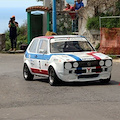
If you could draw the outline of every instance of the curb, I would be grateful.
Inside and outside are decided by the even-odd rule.
[[[113,62],[120,62],[120,59],[113,59]]]
[[[26,51],[22,50],[17,50],[15,51],[3,51],[0,53],[7,53],[11,54],[20,53],[24,53]]]

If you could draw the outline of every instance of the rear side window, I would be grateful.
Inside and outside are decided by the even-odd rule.
[[[47,50],[47,41],[45,40],[43,40],[41,45],[41,49]]]
[[[31,45],[29,49],[30,52],[36,53],[37,45],[39,40],[38,39],[34,39],[34,40]]]
[[[40,40],[38,44],[37,52],[38,54],[41,47],[42,41],[42,40]]]
[[[45,39],[40,39],[40,42],[38,44],[37,53],[40,53],[40,50],[44,51],[46,54],[48,51],[48,41]]]

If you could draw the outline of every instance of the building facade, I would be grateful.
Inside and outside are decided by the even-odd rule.
[[[78,14],[79,18],[78,27],[78,33],[79,35],[83,35],[89,39],[95,47],[100,41],[100,31],[92,30],[87,30],[86,26],[88,18],[90,18],[94,16],[99,12],[103,12],[104,13],[108,11],[109,10],[113,11],[115,10],[114,5],[115,7],[115,2],[119,0],[83,0],[84,6],[86,6],[82,9],[80,11]],[[62,11],[63,8],[65,8],[65,6],[67,2],[66,2],[67,0],[60,0],[56,0],[57,4],[56,5],[57,11]],[[44,0],[45,6],[51,7],[52,9],[52,1],[54,0]],[[60,27],[61,30],[65,30],[63,29],[68,26],[67,23],[68,23],[67,20],[65,22],[63,18],[62,19],[63,19],[62,22],[63,22],[65,27],[64,28]],[[60,14],[56,15],[59,16],[57,15],[61,16],[60,15],[63,17],[65,13],[60,12],[62,13]],[[59,19],[57,19],[57,26],[60,22]],[[68,0],[69,1],[70,1],[72,0]],[[69,15],[68,16],[69,18]]]

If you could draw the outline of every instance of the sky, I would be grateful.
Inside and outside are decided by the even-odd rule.
[[[26,8],[30,7],[31,6],[35,6],[40,5],[41,7],[42,3],[43,2],[38,2],[35,0],[0,0],[0,34],[6,32],[4,31],[8,30],[8,23],[10,19],[10,17],[14,15],[16,16],[16,20],[19,24],[19,26],[20,26],[25,23],[26,20],[27,22],[27,15]]]

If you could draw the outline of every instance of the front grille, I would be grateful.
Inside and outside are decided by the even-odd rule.
[[[86,73],[86,70],[75,70],[76,75],[77,74]]]
[[[92,72],[102,72],[102,68],[98,68],[100,69],[92,69]]]
[[[99,66],[99,64],[100,60],[93,60],[91,61],[77,61],[79,65],[78,68],[85,67],[94,67]],[[72,64],[72,68],[74,68],[73,63],[75,62],[68,62]],[[64,67],[65,69],[65,65],[67,62],[64,63]]]
[[[78,79],[81,78],[94,78],[99,76],[99,74],[94,74],[90,75],[80,75],[79,74]]]
[[[105,71],[107,71],[107,68],[103,69],[99,64],[100,60],[93,60],[91,61],[77,61],[78,63],[78,67],[77,67],[75,71],[74,69],[74,73],[76,74],[89,73],[87,74],[92,73],[99,73]],[[74,62],[68,62],[71,63],[72,67],[71,65],[71,68],[76,68],[74,66]],[[71,74],[72,74],[72,70],[68,72],[70,73]],[[64,63],[64,67],[65,69],[65,65],[67,62]],[[104,64],[103,66],[105,66]]]
[[[79,67],[90,67],[99,66],[99,60],[94,60],[92,61],[80,61],[79,63]]]

